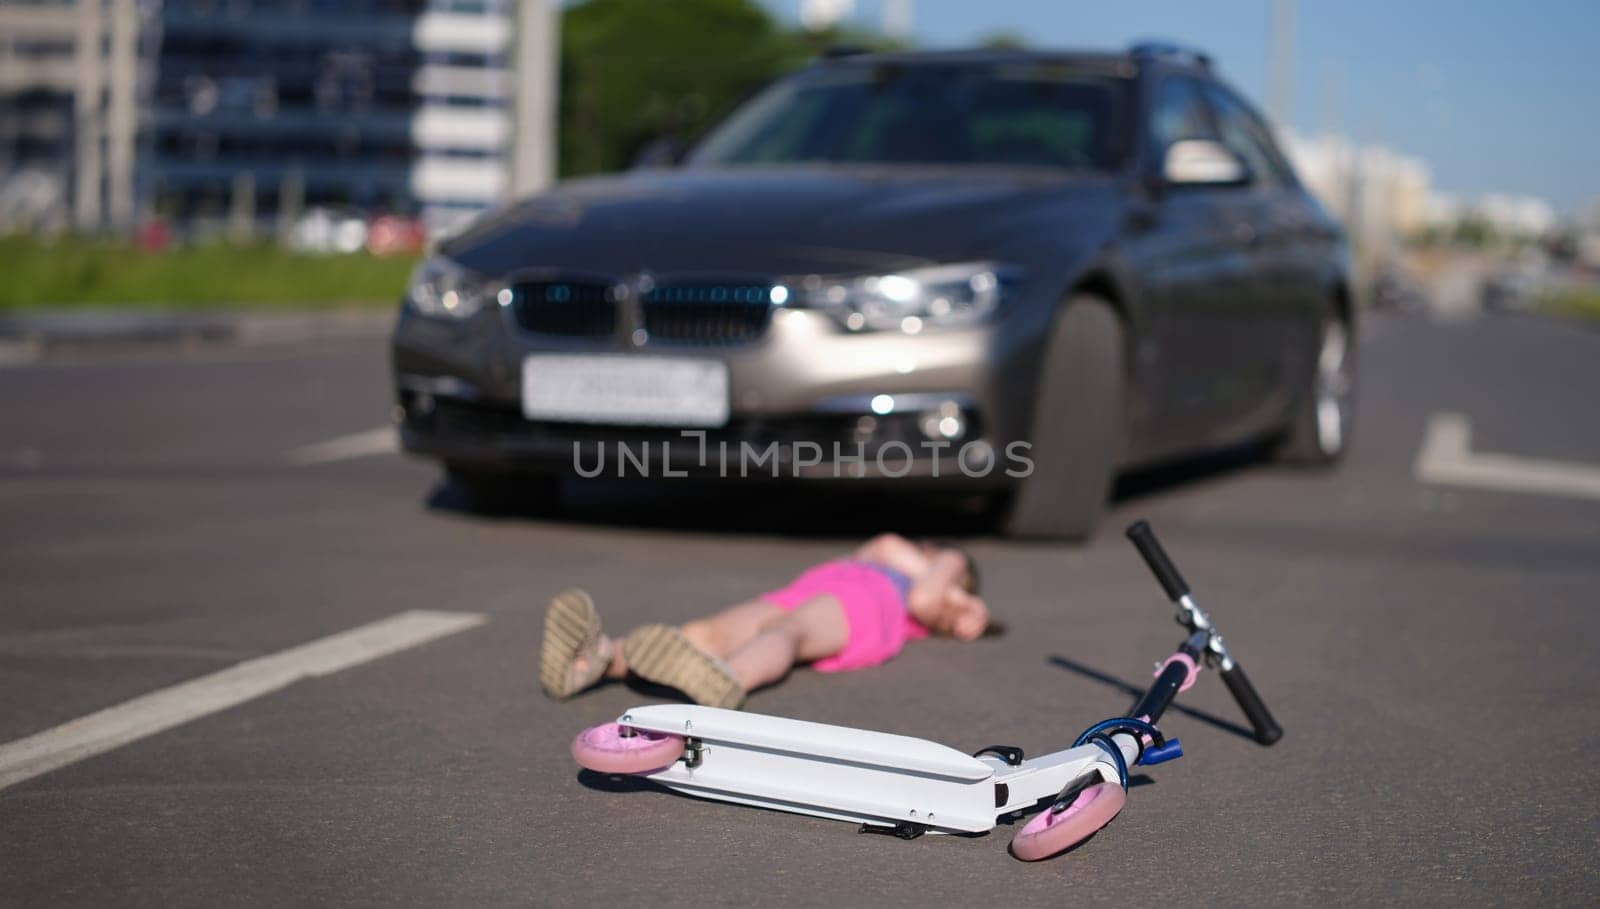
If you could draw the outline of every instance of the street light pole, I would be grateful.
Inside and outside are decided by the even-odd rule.
[[[512,196],[517,197],[544,189],[554,181],[557,170],[557,100],[559,96],[560,8],[558,0],[518,0],[514,11],[513,108],[513,128],[509,181]]]
[[[1293,88],[1294,42],[1296,0],[1272,0],[1270,8],[1270,40],[1268,106],[1271,115],[1281,129],[1288,128],[1291,111]]]
[[[914,0],[883,0],[882,9],[882,28],[885,35],[898,40],[910,40],[914,29]]]

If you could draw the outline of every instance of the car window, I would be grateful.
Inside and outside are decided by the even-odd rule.
[[[1125,157],[1126,79],[1058,67],[1018,65],[893,65],[829,67],[786,80],[754,99],[709,135],[690,157],[690,163],[726,165],[792,163],[977,164],[1037,166],[1095,170],[1116,168]]]
[[[1214,140],[1218,138],[1204,101],[1200,84],[1196,80],[1184,77],[1169,77],[1159,84],[1151,110],[1149,126],[1150,146],[1158,161],[1173,143],[1189,139]]]
[[[1257,182],[1268,187],[1284,186],[1293,182],[1292,174],[1272,140],[1266,127],[1252,111],[1230,92],[1215,85],[1208,86],[1207,94],[1215,112],[1221,141],[1248,164]]]

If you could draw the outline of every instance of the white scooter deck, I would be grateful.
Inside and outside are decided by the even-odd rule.
[[[689,795],[879,826],[916,825],[934,831],[977,833],[992,829],[1000,817],[1055,795],[1067,783],[1094,767],[1109,781],[1116,773],[1105,751],[1093,744],[1057,752],[1011,766],[998,756],[973,757],[944,745],[912,737],[696,705],[666,704],[632,708],[618,722],[631,727],[692,738],[691,760],[680,760],[647,778]],[[1139,749],[1132,736],[1121,734],[1116,739],[1130,763]]]

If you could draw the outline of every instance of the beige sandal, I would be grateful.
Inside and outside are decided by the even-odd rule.
[[[642,626],[629,634],[623,644],[623,652],[630,670],[646,680],[677,689],[700,705],[737,709],[743,704],[747,693],[730,668],[722,660],[699,649],[677,628],[660,624]]]
[[[541,652],[540,682],[547,695],[557,699],[568,698],[590,687],[600,680],[613,656],[611,642],[602,636],[600,618],[589,595],[581,589],[570,589],[560,593],[551,600],[546,614]]]

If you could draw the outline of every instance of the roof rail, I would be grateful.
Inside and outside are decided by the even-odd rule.
[[[1133,44],[1129,49],[1130,55],[1136,58],[1161,58],[1188,62],[1207,70],[1211,68],[1212,60],[1209,55],[1198,49],[1164,41],[1144,41]]]

